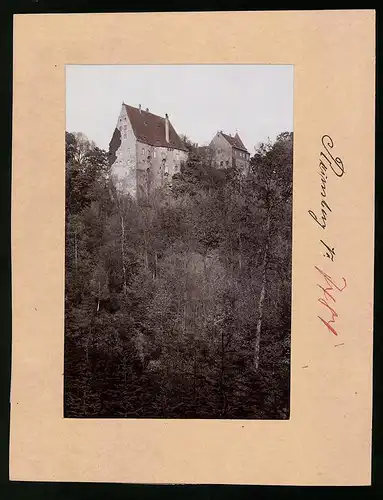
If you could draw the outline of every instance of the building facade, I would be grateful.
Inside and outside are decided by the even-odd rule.
[[[112,176],[117,187],[122,191],[136,197],[145,196],[155,189],[170,183],[173,175],[180,171],[181,165],[187,160],[188,151],[172,125],[167,114],[163,117],[150,113],[148,109],[144,110],[140,106],[136,108],[123,103],[115,130],[109,146],[109,150]]]
[[[249,170],[250,154],[247,150],[237,132],[235,136],[233,136],[226,134],[219,130],[212,140],[209,146],[213,152],[213,165],[217,168],[227,168],[237,166],[245,175]]]

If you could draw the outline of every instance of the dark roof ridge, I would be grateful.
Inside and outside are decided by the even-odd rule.
[[[166,141],[165,132],[166,122],[166,118],[155,114],[140,108],[136,108],[128,104],[124,103],[125,108],[133,129],[135,135],[138,141],[142,142],[149,145],[161,147],[168,147],[180,150],[187,151],[186,145],[185,146],[168,118],[169,128],[169,142]]]
[[[244,151],[248,152],[247,148],[244,145],[237,131],[235,136],[233,136],[229,135],[221,131],[220,132],[224,138],[228,141],[231,146]]]

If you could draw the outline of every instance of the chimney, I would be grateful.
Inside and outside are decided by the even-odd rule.
[[[139,104],[139,111],[141,114],[141,104]]]
[[[165,115],[165,136],[166,142],[170,143],[169,142],[169,120],[167,112]]]
[[[146,112],[149,112],[149,108],[146,108]]]

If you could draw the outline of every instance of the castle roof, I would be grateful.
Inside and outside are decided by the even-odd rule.
[[[187,149],[172,125],[169,120],[169,142],[166,141],[165,128],[166,130],[166,118],[151,113],[140,108],[136,108],[126,104],[124,104],[129,119],[136,137],[138,141],[154,146],[166,147],[170,147],[175,149],[187,151]]]
[[[228,135],[222,132],[221,131],[221,135],[228,141],[231,146],[244,151],[248,152],[242,141],[239,136],[237,132],[235,136]]]

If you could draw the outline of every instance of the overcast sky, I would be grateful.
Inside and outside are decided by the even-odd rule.
[[[108,149],[123,101],[135,107],[139,105],[155,114],[163,116],[167,113],[178,134],[185,134],[193,141],[201,145],[209,143],[218,130],[234,135],[237,131],[250,153],[254,153],[254,146],[268,138],[274,140],[277,134],[286,131],[293,131],[293,66],[280,65],[121,65],[66,65],[66,113],[66,130],[70,132],[82,132],[103,149]]]

